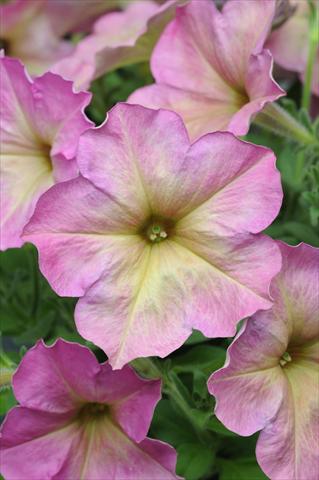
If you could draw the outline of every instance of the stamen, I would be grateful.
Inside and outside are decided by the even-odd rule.
[[[279,362],[282,367],[286,365],[287,363],[292,361],[292,358],[288,352],[285,352],[280,359]]]
[[[152,242],[157,243],[167,238],[168,235],[167,234],[165,230],[159,225],[152,225],[149,231],[149,238]]]

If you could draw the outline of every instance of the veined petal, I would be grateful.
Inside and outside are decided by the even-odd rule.
[[[1,472],[7,480],[15,480],[18,478],[29,478],[33,480],[53,479],[71,453],[71,446],[76,439],[78,434],[78,429],[76,425],[72,423],[72,413],[62,414],[43,412],[22,407],[15,407],[8,414],[3,424],[1,434]]]
[[[257,443],[256,454],[258,462],[266,474],[273,480],[280,480],[287,478],[294,480],[317,480],[319,465],[319,410],[318,405],[319,375],[318,371],[319,359],[319,339],[315,347],[316,356],[313,360],[292,365],[287,368],[287,382],[282,403],[277,415],[265,427],[261,433]]]
[[[319,362],[318,287],[318,268],[319,250],[303,244],[293,248],[278,241],[283,259],[282,269],[272,282],[271,294],[274,302],[273,308],[265,312],[258,312],[248,320],[238,336],[229,348],[225,366],[210,377],[208,385],[210,392],[217,397],[216,414],[226,426],[243,435],[262,429],[257,445],[256,454],[260,466],[271,479],[316,480],[319,466],[319,408],[318,404],[319,382],[318,366]],[[229,401],[230,396],[236,398],[236,403],[230,406]]]
[[[85,401],[96,401],[95,387],[94,383],[95,377],[100,372],[100,367],[91,351],[83,346],[63,341],[58,339],[52,347],[47,347],[43,342],[39,342],[27,352],[25,356],[13,378],[13,387],[16,398],[25,407],[50,412],[60,413],[72,411]]]
[[[138,479],[147,480],[151,478],[155,480],[176,480],[175,469],[175,461],[176,455],[174,449],[167,444],[147,438],[140,443],[135,443],[121,431],[119,427],[107,417],[98,422],[93,422],[86,427],[81,436],[79,436],[63,466],[55,476],[54,480],[62,480],[66,478],[91,479],[103,479],[107,471],[108,480],[134,480]]]
[[[91,95],[83,93],[77,95],[73,92],[71,83],[50,73],[32,81],[19,61],[6,57],[0,57],[2,87],[1,104],[1,207],[2,211],[1,228],[1,249],[22,246],[21,232],[32,215],[38,198],[55,182],[72,178],[78,174],[78,169],[74,158],[80,134],[92,126],[81,111],[89,101]]]
[[[307,2],[293,0],[292,5],[296,10],[288,20],[283,25],[271,32],[267,40],[265,47],[271,51],[276,63],[288,70],[297,71],[301,73],[305,70],[308,56],[308,44],[310,7]]]
[[[319,324],[318,320],[319,306],[318,275],[319,255],[319,249],[305,244],[301,244],[296,247],[289,246],[282,242],[278,242],[283,260],[283,266],[281,272],[273,281],[271,291],[271,295],[275,300],[274,305],[272,310],[274,321],[286,322],[290,338],[290,344],[296,347],[312,341],[319,337]]]
[[[197,140],[200,136],[217,130],[228,130],[228,125],[235,114],[245,101],[240,98],[235,96],[231,97],[224,101],[196,92],[162,84],[154,84],[138,89],[129,96],[128,102],[132,104],[136,104],[155,109],[159,107],[174,111],[181,115],[187,128],[191,141]]]
[[[91,94],[87,92],[74,93],[72,82],[65,80],[61,77],[49,72],[35,79],[32,86],[32,92],[34,100],[34,111],[32,117],[33,123],[42,141],[52,145],[51,156],[61,154],[68,160],[73,159],[77,150],[79,138],[82,133],[91,128],[93,124],[84,114],[84,109],[90,102],[91,98]],[[72,177],[63,177],[63,172],[59,171],[55,173],[58,180],[65,180]]]
[[[80,41],[74,53],[54,65],[51,70],[74,81],[77,88],[82,89],[88,87],[93,79],[98,77],[106,72],[127,64],[143,61],[148,59],[157,40],[164,27],[173,16],[178,2],[174,0],[167,1],[161,6],[151,0],[130,2],[124,11],[109,13],[98,19],[94,26],[92,34]]]
[[[53,187],[41,197],[31,221],[25,228],[23,238],[34,243],[40,251],[40,269],[50,281],[55,290],[60,294],[78,296],[83,295],[86,289],[99,278],[101,274],[111,268],[116,268],[117,264],[123,262],[129,250],[131,258],[136,262],[144,248],[144,241],[134,233],[140,219],[139,213],[128,207],[95,187],[86,179],[80,177],[71,181],[58,184]]]
[[[155,48],[151,60],[152,72],[157,83],[168,85],[194,92],[199,92],[208,97],[217,98],[221,101],[228,101],[232,89],[219,70],[214,69],[214,51],[211,46],[215,35],[213,24],[214,15],[220,15],[213,2],[202,0],[200,2],[194,1],[177,9],[175,19],[167,26]]]
[[[216,236],[220,235],[227,236],[246,232],[257,233],[266,228],[277,215],[281,205],[282,195],[279,172],[275,168],[275,156],[270,150],[240,141],[230,133],[217,133],[206,135],[192,145],[185,158],[184,167],[180,176],[185,178],[185,183],[180,181],[180,191],[179,196],[185,200],[178,213],[179,221],[177,227],[178,235],[191,238],[209,235]]]
[[[221,13],[214,15],[214,30],[216,38],[214,38],[214,47],[216,58],[220,63],[216,65],[216,69],[221,69],[231,83],[236,84],[240,83],[244,86],[248,63],[251,55],[260,53],[271,27],[275,11],[276,3],[274,0],[259,0],[255,1],[247,0],[228,0],[225,4]]]
[[[244,135],[249,129],[250,123],[253,116],[262,110],[267,103],[275,101],[286,94],[284,90],[275,82],[272,75],[273,63],[273,59],[269,51],[264,50],[259,53],[251,55],[248,62],[247,71],[245,82],[245,86],[248,96],[247,104],[242,105],[240,109],[234,114],[228,126],[229,131],[237,135]]]
[[[278,360],[285,351],[288,341],[288,331],[281,323],[275,324],[271,331],[268,327],[269,319],[269,311],[259,313],[259,322],[252,319],[246,321],[240,332],[228,349],[226,362],[224,367],[213,374],[208,381],[208,389],[216,398],[215,414],[228,428],[242,435],[250,435],[263,428],[276,414],[284,398],[284,394],[286,387],[286,380]],[[235,398],[236,402],[229,402],[229,398]]]
[[[222,12],[218,11],[213,2],[209,0],[195,0],[177,9],[176,18],[167,26],[155,48],[151,60],[152,72],[157,84],[139,89],[130,96],[129,101],[139,103],[147,107],[160,108],[171,108],[182,116],[193,140],[204,134],[213,131],[227,130],[239,135],[247,133],[252,116],[263,108],[266,102],[277,100],[285,92],[275,83],[271,75],[272,61],[262,49],[266,37],[270,30],[275,10],[275,0],[260,0],[256,1],[246,0],[230,0],[225,4]]]
[[[159,245],[147,246],[137,264],[133,256],[125,259],[125,269],[121,263],[106,272],[87,292],[77,305],[75,315],[77,327],[81,334],[98,345],[106,351],[113,368],[119,368],[130,360],[139,356],[158,355],[162,357],[180,346],[191,332],[191,328],[198,328],[208,337],[229,336],[234,334],[236,324],[241,318],[254,312],[259,308],[268,308],[271,304],[267,298],[267,291],[262,293],[256,284],[255,276],[239,272],[249,271],[249,264],[254,265],[254,273],[258,264],[257,256],[272,255],[274,269],[260,274],[261,283],[265,284],[280,269],[280,260],[273,241],[259,239],[254,246],[248,245],[246,237],[242,249],[237,243],[230,254],[232,240],[227,254],[215,264],[211,257],[205,258],[174,240],[167,240]],[[227,261],[233,265],[233,269],[227,273],[223,270],[223,266],[227,271]],[[235,272],[236,252],[238,256],[237,272]]]
[[[142,212],[146,221],[148,216],[158,214],[169,217],[173,216],[176,209],[175,204],[180,183],[179,172],[182,167],[185,154],[189,147],[189,141],[186,130],[181,119],[177,114],[163,110],[156,111],[139,106],[124,104],[118,104],[109,112],[106,123],[101,127],[83,135],[80,140],[80,146],[77,158],[81,173],[95,185],[124,205],[131,206],[136,212]],[[140,118],[137,125],[136,117]]]
[[[101,365],[100,371],[96,376],[95,380],[96,402],[105,404],[112,405],[112,416],[116,422],[129,437],[138,443],[145,438],[149,429],[155,407],[161,396],[161,380],[146,380],[138,376],[131,367],[125,366],[120,370],[114,371],[108,362]]]

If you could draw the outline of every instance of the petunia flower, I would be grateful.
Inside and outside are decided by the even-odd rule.
[[[239,136],[247,133],[252,117],[264,107],[267,102],[272,102],[285,94],[272,78],[272,58],[269,52],[263,49],[263,44],[270,30],[275,8],[275,2],[271,0],[260,0],[256,3],[249,0],[230,0],[223,6],[223,11],[219,12],[211,0],[194,0],[185,6],[179,7],[174,20],[166,27],[155,48],[151,60],[151,68],[156,84],[138,89],[129,98],[129,103],[136,103],[153,108],[168,108],[180,114],[183,118],[191,138],[195,139],[206,133],[219,130],[227,130]]]
[[[0,177],[1,199],[1,249],[23,245],[21,237],[22,230],[32,214],[36,203],[40,195],[56,182],[67,180],[78,175],[78,168],[74,157],[80,134],[92,126],[91,122],[84,115],[83,110],[88,104],[91,98],[89,93],[74,94],[71,83],[54,74],[48,73],[32,81],[19,61],[8,57],[0,57],[1,96],[0,105],[1,123],[0,127],[1,145],[1,162]]]
[[[279,242],[283,260],[282,270],[272,283],[271,292],[274,304],[271,310],[259,312],[246,322],[241,331],[228,350],[228,358],[224,367],[212,375],[208,383],[209,390],[217,399],[215,414],[229,429],[246,436],[262,429],[257,443],[256,454],[258,462],[266,474],[273,480],[317,480],[319,469],[319,376],[318,372],[319,352],[319,250],[303,243],[295,248]]]
[[[81,296],[75,311],[76,323],[80,334],[103,348],[115,369],[134,358],[154,355],[165,356],[183,344],[194,327],[209,337],[233,336],[239,320],[259,309],[269,308],[271,304],[268,294],[269,283],[280,268],[281,261],[278,247],[269,237],[258,235],[277,215],[282,199],[280,180],[273,153],[267,149],[242,142],[229,133],[218,133],[205,136],[191,146],[183,123],[177,114],[163,110],[157,111],[126,104],[118,104],[109,113],[106,123],[101,127],[85,133],[80,140],[77,158],[82,177],[55,186],[40,199],[34,215],[25,230],[24,239],[37,245],[40,256],[40,268],[58,294],[69,296]]]
[[[70,33],[99,14],[117,6],[120,0],[95,0],[85,1],[63,0],[12,0],[0,6],[0,25],[1,31],[0,36],[8,56],[17,57],[26,65],[30,74],[37,75],[44,73],[55,62],[71,53],[75,49],[71,42],[64,40],[64,36]]]
[[[59,339],[49,348],[41,341],[27,352],[13,377],[13,391],[20,405],[10,410],[2,426],[1,443],[1,472],[6,480],[26,479],[39,480],[63,480],[67,479],[98,480],[176,480],[175,472],[176,454],[174,449],[165,443],[146,437],[155,407],[161,396],[160,381],[143,380],[128,366],[114,373],[108,363],[99,364],[95,357],[88,348]]]
[[[93,32],[78,43],[75,51],[68,57],[63,59],[52,67],[52,71],[60,74],[64,77],[73,80],[78,89],[88,88],[92,80],[113,69],[129,64],[148,60],[154,46],[166,24],[172,19],[178,2],[174,0],[169,0],[162,5],[150,0],[142,0],[129,3],[124,11],[109,13],[98,19],[93,28]]]
[[[309,3],[306,1],[294,0],[291,4],[295,10],[291,17],[278,28],[273,31],[268,38],[265,46],[270,50],[277,64],[289,71],[298,72],[303,78],[307,63],[309,48],[309,41],[310,15],[311,11]],[[313,93],[319,96],[319,48],[318,46],[316,60],[314,65],[312,89]],[[316,7],[319,8],[318,2]]]

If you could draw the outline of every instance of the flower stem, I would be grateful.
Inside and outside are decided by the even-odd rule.
[[[313,71],[319,40],[319,7],[309,0],[309,7],[311,14],[309,20],[309,46],[307,62],[304,82],[302,94],[302,107],[309,111],[310,106],[311,92]]]
[[[196,413],[195,411],[181,392],[173,376],[170,372],[162,372],[154,363],[151,358],[140,358],[130,363],[140,374],[149,378],[161,378],[163,385],[163,392],[167,394],[176,404],[181,412],[187,419],[192,426],[199,439],[206,444],[212,437],[205,429],[200,426],[196,417]]]
[[[255,124],[270,131],[275,134],[286,138],[287,137],[302,144],[308,145],[316,143],[317,139],[300,123],[291,115],[277,103],[269,103],[256,117],[254,121]]]

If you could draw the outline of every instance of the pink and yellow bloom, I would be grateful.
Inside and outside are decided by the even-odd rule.
[[[93,28],[93,32],[81,41],[73,53],[53,66],[52,71],[60,74],[64,77],[73,80],[77,88],[88,88],[92,80],[113,69],[129,64],[148,60],[155,44],[165,26],[174,16],[177,3],[182,3],[175,0],[169,0],[162,5],[150,0],[137,0],[129,3],[124,11],[109,13],[98,19]]]
[[[216,415],[229,429],[243,435],[250,435],[261,429],[256,451],[257,460],[264,471],[272,480],[317,480],[319,468],[319,376],[318,372],[319,352],[319,250],[304,244],[294,247],[279,243],[283,259],[283,266],[280,273],[274,280],[271,287],[271,295],[275,302],[271,310],[257,313],[245,323],[238,336],[229,348],[225,366],[212,375],[208,383],[209,390],[217,398]]]
[[[78,175],[78,168],[74,158],[80,134],[92,126],[91,122],[85,117],[83,111],[90,101],[90,93],[73,93],[72,83],[54,74],[48,73],[32,81],[19,61],[6,57],[0,57],[1,93],[0,109],[1,119],[0,131],[1,139],[1,249],[22,246],[21,232],[32,215],[36,203],[40,195],[56,182],[67,180]]]
[[[176,451],[168,444],[146,437],[152,418],[154,409],[161,396],[161,385],[159,380],[143,380],[128,366],[114,373],[108,363],[99,364],[95,357],[89,349],[78,344],[66,342],[60,339],[51,348],[40,342],[27,352],[13,377],[14,394],[20,405],[9,412],[2,427],[1,440],[1,472],[6,480],[26,479],[39,480],[77,479],[90,480],[171,480],[176,479],[175,471]]]
[[[1,39],[4,43],[7,56],[19,58],[27,67],[30,74],[39,75],[47,71],[52,64],[71,53],[74,49],[73,44],[62,37],[69,34],[101,13],[118,5],[119,0],[97,0],[85,1],[63,0],[12,0],[0,6],[0,17]]]
[[[276,63],[287,70],[297,72],[303,77],[307,64],[309,49],[309,40],[310,16],[311,10],[308,1],[293,0],[290,5],[296,10],[287,21],[281,26],[273,31],[270,35],[265,45],[271,52]],[[314,67],[313,76],[312,90],[314,94],[319,95],[319,47],[318,45],[316,59]],[[318,0],[315,0],[316,7],[319,8]]]
[[[134,358],[154,355],[165,356],[182,345],[194,327],[209,337],[233,336],[239,319],[271,306],[268,290],[271,279],[280,269],[281,259],[278,247],[270,238],[259,234],[276,216],[281,205],[282,191],[273,153],[267,149],[243,142],[226,132],[207,135],[191,145],[182,121],[177,114],[163,110],[156,111],[128,104],[118,104],[110,112],[104,125],[83,134],[80,139],[77,159],[82,177],[56,185],[39,200],[34,216],[24,231],[24,239],[37,245],[40,257],[40,268],[58,294],[68,296],[80,296],[75,313],[77,327],[81,335],[103,348],[115,369]]]
[[[262,48],[270,29],[275,10],[275,2],[271,0],[260,0],[256,3],[249,0],[230,0],[223,6],[223,11],[219,12],[213,2],[209,0],[194,1],[177,9],[176,17],[165,29],[153,52],[151,60],[151,68],[156,84],[139,89],[130,96],[129,101],[153,108],[168,108],[180,114],[184,120],[191,139],[195,139],[206,133],[224,129],[240,136],[247,133],[251,119],[267,103],[275,100],[285,94],[272,78],[272,58],[269,52]]]

